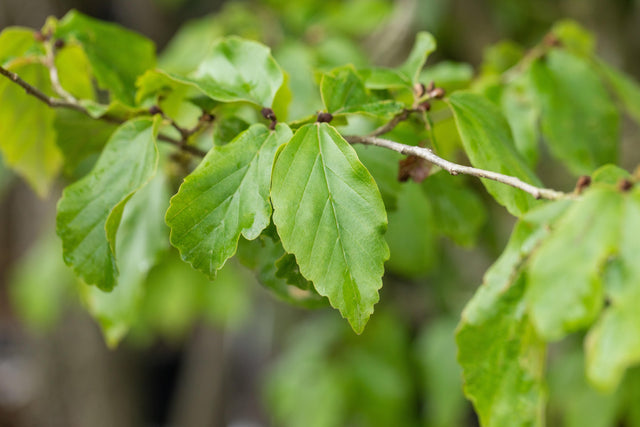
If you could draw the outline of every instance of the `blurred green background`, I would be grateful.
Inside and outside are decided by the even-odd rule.
[[[109,349],[98,325],[82,305],[91,305],[91,290],[76,282],[62,261],[60,243],[52,230],[59,189],[46,200],[39,199],[17,178],[0,166],[0,426],[106,427],[117,426],[472,426],[478,424],[472,409],[463,397],[453,335],[461,310],[504,245],[514,221],[485,195],[476,181],[456,177],[451,190],[465,215],[464,227],[446,228],[451,208],[435,195],[429,204],[420,204],[418,184],[397,185],[397,210],[390,214],[389,241],[392,251],[379,304],[364,334],[358,337],[332,309],[308,309],[292,307],[265,290],[250,271],[231,261],[212,283],[178,259],[169,249],[148,275],[138,311],[129,314],[136,324],[116,349]],[[48,15],[63,16],[71,7],[104,20],[115,21],[156,41],[162,68],[186,71],[211,40],[229,33],[260,40],[272,47],[275,57],[288,73],[295,96],[288,116],[295,119],[321,107],[312,71],[346,63],[394,65],[404,60],[418,30],[432,31],[438,42],[438,51],[430,58],[424,75],[451,88],[464,87],[497,52],[487,48],[505,38],[530,48],[560,19],[573,18],[595,34],[600,56],[636,77],[640,77],[640,1],[630,0],[397,0],[203,1],[199,0],[0,0],[0,29],[12,25],[40,28]],[[552,347],[549,370],[549,426],[606,426],[621,416],[629,426],[640,425],[640,410],[619,414],[626,402],[638,401],[640,387],[626,385],[613,395],[603,396],[590,389],[584,382],[579,337]],[[549,187],[571,188],[570,178],[543,166],[539,170]],[[395,162],[377,165],[370,149],[358,153],[381,173],[395,173]],[[637,155],[623,158],[626,166],[638,164]],[[637,372],[630,373],[626,383],[640,384]],[[429,226],[434,220],[443,226],[439,231]],[[632,144],[628,131],[623,144]]]

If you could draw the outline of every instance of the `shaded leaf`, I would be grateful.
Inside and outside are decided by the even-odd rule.
[[[539,186],[540,182],[514,147],[509,126],[500,111],[490,102],[481,96],[470,92],[456,92],[450,96],[450,103],[465,151],[473,166],[484,169],[516,177],[528,183]],[[513,215],[520,216],[536,204],[535,198],[521,190],[493,181],[481,179],[489,193]]]
[[[292,133],[286,125],[280,123],[273,132],[261,124],[256,124],[237,136],[235,140],[224,146],[213,148],[195,170],[185,180],[177,194],[171,200],[171,205],[166,215],[166,220],[171,230],[171,243],[179,249],[183,259],[213,279],[216,273],[235,252],[241,234],[249,240],[255,239],[270,222],[271,208],[269,201],[269,190],[275,153],[279,146],[291,139]]]
[[[383,235],[386,228],[386,214],[379,191],[372,177],[358,159],[356,153],[334,128],[324,122],[302,126],[280,153],[274,168],[272,185],[273,219],[286,251],[295,255],[302,274],[313,283],[318,293],[328,297],[332,305],[340,310],[343,317],[347,318],[355,331],[361,333],[379,298],[377,291],[382,285],[383,264],[389,253]]]
[[[608,257],[615,251],[619,235],[612,230],[618,230],[623,200],[615,190],[595,187],[586,191],[583,197],[576,201],[561,219],[552,226],[553,231],[533,255],[528,266],[528,278],[527,301],[532,321],[539,333],[547,340],[557,340],[563,337],[566,333],[576,331],[592,323],[601,310],[603,293],[602,285],[601,270]]]
[[[159,122],[146,118],[139,118],[125,123],[118,128],[111,137],[92,171],[82,179],[66,188],[58,204],[57,233],[62,240],[64,261],[88,284],[95,284],[100,288],[107,291],[114,287],[118,273],[116,262],[116,235],[124,207],[131,196],[149,181],[155,173],[158,157],[156,138]]]
[[[55,36],[68,42],[75,40],[81,44],[89,60],[95,77],[99,85],[103,88],[109,90],[113,97],[129,105],[135,105],[135,80],[147,70],[155,67],[155,46],[151,41],[141,35],[126,29],[118,25],[101,21],[72,10],[59,22]]]
[[[606,79],[617,97],[621,100],[624,107],[632,118],[638,123],[640,123],[640,84],[630,76],[610,66],[603,61],[598,62],[599,69]]]
[[[515,227],[508,244],[503,253],[485,274],[482,285],[464,309],[456,338],[458,346],[458,360],[463,369],[465,384],[464,391],[474,404],[482,425],[486,427],[543,425],[545,396],[543,380],[544,376],[545,344],[537,335],[526,312],[525,290],[526,281],[523,272],[523,264],[531,252],[548,234],[548,224],[556,220],[569,206],[568,201],[557,201],[542,206],[529,212]]]
[[[84,299],[91,313],[100,323],[108,346],[115,347],[134,324],[139,314],[141,300],[144,295],[144,284],[148,271],[154,266],[162,251],[168,248],[167,229],[164,220],[164,214],[169,204],[169,196],[166,178],[159,172],[154,178],[131,197],[124,210],[118,233],[119,237],[116,243],[116,252],[118,256],[118,272],[117,285],[111,292],[107,293],[95,287],[88,287],[84,293]]]
[[[541,121],[542,131],[552,154],[567,165],[571,172],[577,175],[589,174],[599,166],[608,163],[615,163],[617,158],[619,135],[619,115],[597,73],[589,63],[565,51],[553,50],[548,53],[544,62],[538,61],[532,64],[530,74],[536,90],[532,91],[541,107]]]
[[[610,391],[618,385],[626,368],[640,363],[640,313],[637,308],[640,297],[640,266],[637,261],[640,245],[638,239],[640,231],[640,194],[637,190],[625,195],[622,202],[620,228],[608,230],[611,235],[619,234],[621,238],[617,257],[607,265],[604,276],[605,291],[610,303],[598,321],[592,328],[587,336],[585,344],[587,376],[592,383],[604,391]]]

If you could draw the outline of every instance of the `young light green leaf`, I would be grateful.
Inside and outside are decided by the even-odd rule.
[[[386,214],[381,197],[374,180],[358,159],[353,149],[332,126],[324,123],[304,125],[280,152],[274,167],[272,186],[273,218],[286,251],[295,255],[302,274],[313,283],[317,291],[328,298],[331,303],[350,323],[357,333],[361,333],[379,298],[378,290],[382,285],[383,264],[390,254],[383,236],[387,223]]]
[[[434,37],[430,33],[422,31],[417,34],[415,42],[409,55],[405,62],[399,67],[399,71],[408,78],[412,85],[417,83],[420,72],[426,62],[428,57],[436,48],[436,42]]]
[[[533,255],[528,266],[527,302],[532,321],[540,335],[547,340],[557,340],[563,337],[566,333],[576,331],[592,323],[602,308],[603,296],[601,270],[608,257],[614,252],[619,238],[617,232],[619,228],[622,209],[622,196],[616,191],[608,188],[594,187],[584,194],[552,227],[552,232]]]
[[[607,307],[597,323],[590,331],[585,342],[587,376],[592,383],[604,391],[611,391],[618,385],[626,369],[640,362],[640,312],[637,308],[637,304],[640,299],[640,264],[636,261],[640,250],[638,236],[640,232],[640,193],[635,191],[624,196],[621,221],[619,230],[608,230],[612,234],[619,233],[621,239],[617,257],[607,266],[604,277],[605,291],[611,304]]]
[[[82,179],[66,188],[58,204],[57,233],[62,240],[64,261],[88,284],[96,284],[99,288],[108,291],[114,287],[118,273],[116,262],[116,245],[115,238],[124,207],[131,196],[149,181],[156,171],[158,156],[156,141],[159,122],[146,118],[138,118],[125,123],[119,127],[111,137],[92,171]]]
[[[450,103],[465,151],[472,164],[476,167],[517,177],[522,180],[534,185],[540,185],[540,181],[531,170],[515,149],[508,123],[495,105],[481,96],[470,92],[456,92],[450,96]],[[535,199],[530,195],[522,191],[498,182],[483,179],[482,181],[488,192],[513,215],[520,216],[536,204]]]
[[[613,90],[616,96],[621,100],[624,107],[630,116],[638,123],[640,123],[640,84],[630,76],[614,68],[602,61],[598,61],[599,70],[604,76]]]
[[[557,37],[563,47],[576,54],[583,56],[592,56],[595,49],[595,42],[594,37],[590,32],[575,21],[566,19],[555,23],[550,32]]]
[[[35,40],[35,34],[33,30],[27,28],[17,27],[6,27],[0,34],[0,65],[5,65],[9,63],[14,59],[25,56],[35,56],[44,55],[44,50],[43,45]]]
[[[62,163],[62,157],[55,143],[56,134],[53,125],[55,111],[37,99],[26,94],[24,90],[7,78],[0,77],[0,149],[6,164],[27,180],[30,185],[38,195],[45,196]],[[29,83],[48,93],[50,84],[47,69],[38,63],[9,69],[18,74]]]
[[[259,43],[235,37],[227,37],[215,44],[195,72],[187,77],[171,74],[174,79],[191,84],[213,99],[224,102],[247,101],[265,107],[270,107],[278,90],[284,81],[284,76],[282,71],[271,55],[269,48]]]
[[[465,383],[464,392],[471,400],[480,418],[481,425],[489,427],[501,427],[543,425],[545,396],[543,380],[544,376],[545,345],[533,329],[525,308],[525,279],[522,266],[531,252],[548,235],[548,224],[552,222],[568,208],[569,201],[557,201],[542,206],[529,212],[515,227],[509,242],[503,253],[485,275],[482,285],[464,309],[457,334],[458,360],[463,369]]]
[[[135,80],[147,70],[155,67],[155,46],[150,40],[136,33],[111,23],[105,23],[72,10],[60,21],[56,30],[55,37],[60,38],[69,42],[75,40],[81,44],[91,65],[94,76],[101,87],[108,90],[114,98],[128,105],[134,105],[135,99]]]
[[[402,111],[405,106],[398,102],[390,100],[385,100],[381,101],[377,100],[369,94],[361,78],[357,75],[354,67],[350,65],[341,67],[337,68],[328,73],[323,74],[320,86],[323,101],[326,111],[334,115],[352,113],[363,113],[378,116],[390,117]]]
[[[606,163],[615,163],[617,158],[619,135],[619,114],[594,68],[588,62],[565,51],[553,50],[548,53],[545,62],[537,61],[531,67],[531,77],[536,90],[532,91],[541,107],[541,124],[543,134],[552,154],[567,165],[571,172],[577,175],[589,174],[598,167]]]
[[[292,137],[291,130],[284,124],[277,125],[275,131],[270,131],[264,125],[256,124],[236,137],[234,141],[221,147],[214,147],[195,170],[185,180],[177,194],[173,197],[165,219],[171,230],[171,243],[179,249],[183,259],[213,279],[216,273],[235,252],[241,234],[249,240],[255,239],[270,223],[271,209],[269,194],[271,175],[276,149]]]
[[[155,264],[161,252],[168,248],[167,231],[164,219],[164,214],[169,204],[169,195],[165,176],[159,172],[150,182],[133,195],[125,207],[121,223],[118,231],[119,237],[116,243],[116,252],[118,256],[118,272],[117,285],[111,292],[107,293],[95,287],[86,288],[83,296],[90,312],[99,322],[109,347],[115,347],[126,334],[136,320],[139,313],[141,300],[144,294],[144,283],[147,273]]]

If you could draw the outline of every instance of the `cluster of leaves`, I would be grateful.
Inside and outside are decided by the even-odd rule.
[[[397,68],[373,67],[367,64],[344,64],[337,50],[329,62],[316,50],[317,75],[295,46],[283,46],[273,57],[266,45],[243,38],[212,33],[208,46],[192,26],[179,34],[157,66],[154,46],[147,38],[72,11],[59,21],[51,18],[40,32],[12,27],[0,33],[0,66],[9,73],[0,82],[0,106],[0,149],[7,164],[26,179],[38,193],[44,194],[62,169],[73,182],[64,189],[58,208],[56,232],[62,241],[64,261],[86,285],[83,298],[102,325],[110,342],[116,343],[130,328],[144,299],[144,283],[149,271],[163,260],[170,241],[184,260],[211,280],[235,254],[270,290],[291,303],[314,306],[330,303],[360,334],[378,302],[384,268],[407,277],[420,276],[434,268],[434,240],[442,234],[465,246],[473,243],[486,218],[484,203],[471,187],[412,158],[402,161],[401,173],[421,183],[399,183],[397,169],[400,156],[377,147],[352,147],[342,135],[367,134],[398,119],[395,127],[389,126],[384,136],[411,146],[428,144],[443,157],[465,156],[473,166],[512,176],[537,187],[543,186],[536,172],[542,138],[552,155],[574,175],[592,175],[571,195],[546,203],[518,189],[483,178],[487,193],[519,220],[504,251],[465,310],[456,336],[467,396],[472,400],[484,426],[543,424],[547,343],[589,328],[585,342],[587,378],[600,389],[615,389],[627,368],[640,362],[640,321],[633,309],[640,292],[634,235],[640,231],[640,196],[633,176],[617,167],[621,111],[640,121],[640,89],[635,82],[595,57],[591,36],[572,23],[559,23],[545,40],[528,52],[506,42],[489,50],[480,74],[474,81],[465,65],[444,63],[422,70],[436,43],[429,33],[420,33],[406,61]],[[16,85],[17,77],[41,93],[40,100]],[[344,381],[343,373],[336,369],[325,381]],[[291,382],[314,376],[314,364]],[[356,350],[350,357],[368,360]],[[442,102],[443,86],[451,94]]]

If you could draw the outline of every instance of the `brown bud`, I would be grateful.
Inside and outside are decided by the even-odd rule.
[[[34,39],[39,42],[43,42],[46,40],[46,36],[41,32],[40,31],[36,31],[35,33],[34,31]]]
[[[54,43],[54,48],[57,49],[62,49],[65,45],[65,41],[62,39],[56,39]]]
[[[163,113],[159,106],[155,105],[152,105],[148,110],[149,114],[154,115]]]
[[[560,39],[553,33],[547,33],[543,40],[543,44],[546,46],[551,47],[561,47],[562,43]]]
[[[426,92],[426,89],[424,84],[420,83],[416,83],[413,87],[413,90],[416,97],[419,98],[423,96]]]
[[[421,103],[420,103],[417,108],[421,111],[428,111],[431,109],[431,105],[429,101],[425,101]]]
[[[583,190],[587,188],[591,183],[591,177],[587,175],[583,175],[582,177],[581,175],[577,181],[575,189],[576,194],[581,194]]]
[[[265,118],[272,121],[277,121],[275,113],[271,108],[266,107],[261,110],[261,113],[263,116]]]
[[[274,120],[270,122],[269,127],[270,130],[275,130],[277,124],[277,120]]]
[[[437,87],[430,91],[429,92],[430,98],[441,99],[445,96],[445,91],[443,88]]]
[[[319,112],[317,116],[317,122],[321,122],[320,123],[324,122],[329,123],[332,121],[333,117],[331,113],[325,112]]]
[[[623,192],[627,192],[627,191],[631,190],[634,184],[630,180],[626,179],[623,179],[618,182],[618,189]]]
[[[200,121],[205,122],[211,122],[215,120],[215,116],[205,111],[203,111],[200,118]]]

